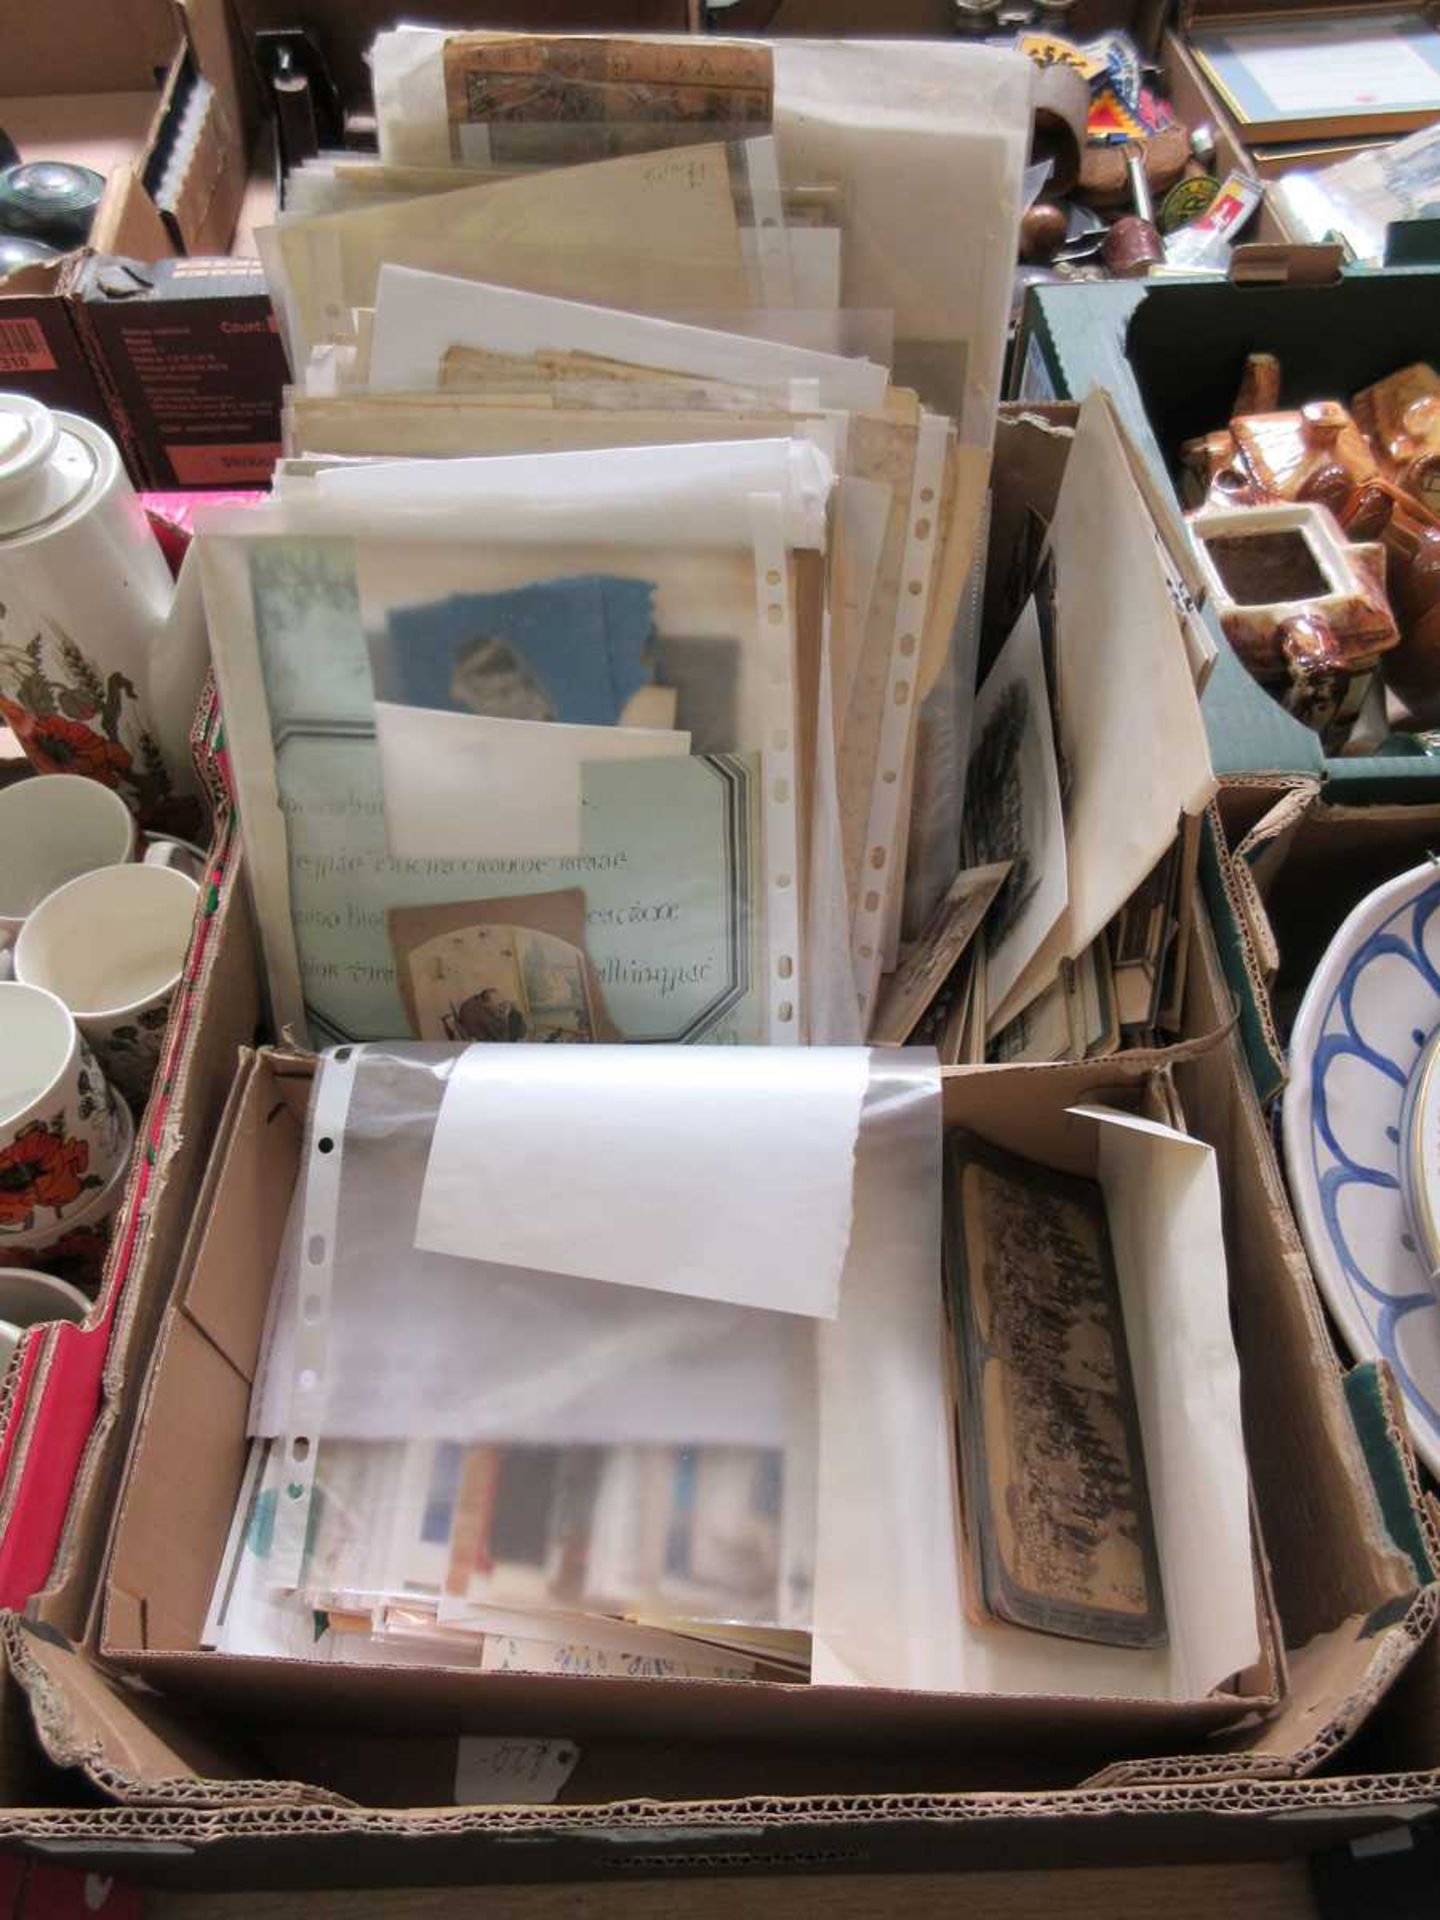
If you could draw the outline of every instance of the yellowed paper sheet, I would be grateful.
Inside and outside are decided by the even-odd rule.
[[[757,388],[624,362],[588,353],[547,349],[524,355],[463,346],[451,346],[441,360],[439,388],[445,392],[488,393],[530,389],[575,397],[579,405],[588,392],[602,395],[597,404],[619,405],[627,394],[637,395],[641,404],[661,404],[690,409],[698,407],[775,407],[775,394]]]
[[[285,412],[286,447],[295,453],[313,455],[413,457],[449,457],[707,442],[718,439],[769,439],[788,435],[795,423],[789,415],[594,409],[492,402],[483,396],[409,393],[398,395],[357,394],[318,398],[292,394]]]
[[[676,307],[741,308],[751,302],[724,145],[710,145],[525,174],[503,182],[311,220],[283,221],[272,231],[288,284],[287,316],[297,357],[306,357],[313,343],[349,331],[351,310],[373,305],[380,265],[386,261],[644,312]]]
[[[986,911],[1010,869],[1009,861],[960,873],[899,969],[889,978],[878,1003],[870,1037],[875,1044],[899,1044],[907,1040],[975,936]]]

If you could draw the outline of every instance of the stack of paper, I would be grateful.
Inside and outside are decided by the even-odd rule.
[[[899,943],[922,706],[944,674],[977,544],[1008,294],[1009,227],[1026,144],[1027,63],[985,50],[939,49],[947,86],[906,47],[771,49],[742,43],[399,31],[376,42],[380,159],[325,156],[300,168],[262,250],[296,370],[273,506],[209,520],[202,545],[207,607],[277,1017],[317,1040],[380,1038],[834,1042],[864,1038]],[[963,271],[916,214],[915,169],[989,196]]]
[[[943,1418],[917,1448],[889,1404],[937,1409],[945,1391],[939,1251],[939,1078],[933,1062],[846,1049],[607,1049],[603,1056],[407,1045],[354,1047],[323,1056],[252,1398],[252,1454],[215,1593],[206,1640],[227,1651],[362,1660],[428,1642],[432,1656],[507,1668],[745,1678],[852,1677],[905,1686],[948,1672],[959,1588],[949,1447]],[[927,1546],[904,1575],[881,1545],[903,1514]]]

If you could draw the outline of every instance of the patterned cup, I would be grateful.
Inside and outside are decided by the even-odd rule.
[[[176,867],[134,863],[86,873],[48,896],[28,918],[14,949],[16,979],[46,988],[65,1003],[111,1080],[137,1111],[147,1097],[161,1051],[172,997],[179,983],[200,893],[196,883]]]
[[[56,996],[33,985],[0,981],[0,1253],[6,1240],[57,1227],[76,1218],[105,1187],[127,1155],[133,1131],[119,1101],[101,1073],[70,1012]]]
[[[40,1227],[0,1242],[0,1259],[15,1269],[42,1269],[61,1277],[92,1296],[99,1288],[111,1242],[115,1218],[126,1191],[135,1128],[124,1103],[118,1103],[126,1146],[117,1166],[103,1187],[89,1196],[86,1204],[55,1226]]]

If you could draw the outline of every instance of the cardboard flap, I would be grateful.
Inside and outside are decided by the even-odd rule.
[[[6,9],[3,92],[23,96],[152,91],[156,71],[169,65],[181,36],[172,0],[114,0],[100,8],[82,0],[54,0],[51,5]]]
[[[1319,782],[1304,780],[1287,787],[1257,822],[1244,833],[1233,848],[1233,858],[1247,865],[1262,889],[1267,889],[1289,849],[1297,830],[1319,800],[1320,786]]]
[[[1250,940],[1259,979],[1267,1004],[1280,966],[1280,952],[1264,899],[1288,855],[1298,830],[1320,799],[1320,783],[1310,780],[1298,780],[1280,790],[1279,798],[1237,840],[1229,857],[1229,872],[1234,885],[1236,902]]]
[[[1217,811],[1212,807],[1204,823],[1200,862],[1201,882],[1209,912],[1196,917],[1204,924],[1201,944],[1214,954],[1215,978],[1207,989],[1207,1020],[1221,1004],[1236,1009],[1248,1066],[1262,1102],[1269,1103],[1286,1083],[1286,1056],[1273,1019],[1262,960],[1256,950],[1251,921],[1235,879],[1235,868],[1227,853],[1223,828]]]
[[[59,1766],[82,1769],[95,1786],[119,1799],[213,1798],[220,1781],[226,1798],[303,1798],[347,1805],[337,1796],[316,1790],[245,1781],[232,1760],[171,1709],[149,1698],[143,1716],[90,1660],[61,1635],[11,1614],[0,1616],[0,1640],[13,1675],[28,1697],[37,1737],[48,1758]]]
[[[1344,1747],[1390,1689],[1434,1625],[1440,1601],[1440,1588],[1417,1589],[1408,1600],[1348,1619],[1287,1655],[1291,1686],[1280,1706],[1262,1722],[1218,1733],[1213,1752],[1123,1763],[1102,1770],[1085,1783],[1089,1787],[1139,1786],[1179,1780],[1196,1781],[1269,1777],[1298,1778],[1314,1772]]]
[[[1280,959],[1279,948],[1254,875],[1249,867],[1239,861],[1231,864],[1230,875],[1234,888],[1235,903],[1242,918],[1260,985],[1268,998],[1278,972]]]
[[[1291,1691],[1249,1750],[1252,1756],[1285,1756],[1294,1774],[1310,1773],[1332,1757],[1350,1738],[1399,1676],[1435,1622],[1440,1589],[1423,1588],[1366,1616],[1354,1616],[1289,1653]]]
[[[1226,1233],[1241,1354],[1261,1356],[1242,1378],[1248,1448],[1289,1645],[1305,1645],[1350,1616],[1372,1617],[1378,1609],[1409,1607],[1414,1592],[1432,1579],[1416,1507],[1405,1482],[1406,1456],[1396,1446],[1383,1399],[1376,1404],[1370,1430],[1360,1429],[1285,1193],[1271,1140],[1238,1049],[1229,1044],[1177,1068],[1187,1114],[1196,1131],[1222,1149],[1226,1164]],[[1188,1011],[1206,1025],[1230,996],[1214,938],[1204,918],[1197,919]]]
[[[1376,1362],[1356,1365],[1345,1378],[1346,1399],[1390,1536],[1410,1558],[1417,1581],[1429,1584],[1440,1572],[1440,1545],[1433,1502],[1425,1495],[1398,1387],[1388,1363]]]

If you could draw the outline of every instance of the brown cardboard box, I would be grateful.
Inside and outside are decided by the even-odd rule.
[[[89,240],[92,249],[153,259],[177,251],[222,251],[234,230],[245,183],[255,104],[223,0],[128,0],[123,8],[93,8],[81,0],[58,0],[8,27],[0,118],[25,159],[71,159],[107,175],[107,187]],[[202,79],[209,89],[164,207],[157,201],[159,164],[191,95]]]
[[[597,1717],[577,1738],[583,1757],[557,1808],[454,1806],[459,1735],[514,1725],[513,1699],[483,1712],[425,1675],[385,1675],[385,1727],[378,1733],[353,1684],[317,1699],[278,1672],[261,1688],[226,1687],[223,1715],[169,1687],[164,1703],[111,1677],[52,1631],[9,1622],[8,1647],[50,1760],[75,1767],[120,1806],[80,1813],[49,1804],[0,1813],[0,1837],[131,1872],[217,1884],[389,1882],[653,1872],[864,1871],[1285,1853],[1403,1826],[1435,1786],[1425,1775],[1294,1779],[1335,1756],[1409,1662],[1433,1615],[1429,1533],[1412,1511],[1409,1550],[1396,1550],[1377,1489],[1401,1456],[1362,1452],[1233,1038],[1157,1069],[1153,1060],[948,1075],[947,1108],[1017,1146],[1033,1140],[1031,1114],[1054,1143],[1062,1106],[1085,1096],[1167,1102],[1170,1072],[1194,1127],[1220,1150],[1249,1452],[1292,1681],[1284,1704],[1183,1758],[1141,1757],[1086,1782],[1095,1743],[1071,1744],[1046,1710],[1046,1733],[991,1723],[961,1742],[889,1741],[879,1750],[844,1727],[808,1748],[734,1732],[702,1748],[683,1734],[647,1741],[629,1699],[649,1683],[597,1683],[626,1694],[607,1735]],[[209,1334],[200,1336],[201,1293],[272,1251],[283,1211],[265,1196],[291,1161],[307,1063],[273,1054],[255,1058],[230,1108],[209,1186],[209,1222],[194,1233],[150,1391],[115,1540],[106,1621],[109,1637],[176,1636],[203,1613],[210,1574],[185,1543],[190,1528],[209,1525],[217,1554],[244,1451],[238,1433],[210,1454],[195,1443],[213,1398],[244,1418],[243,1352],[253,1337],[238,1290],[208,1304]],[[1198,927],[1189,988],[1197,1025],[1225,1008],[1224,984]],[[165,1446],[166,1425],[188,1398],[195,1424],[182,1455]],[[541,1720],[552,1737],[575,1731],[570,1711]],[[1440,1764],[1421,1732],[1406,1758]],[[122,1654],[125,1667],[159,1679],[160,1665]],[[894,1701],[856,1702],[857,1715],[889,1713]],[[144,1515],[146,1475],[165,1505]]]
[[[1346,915],[1377,885],[1433,856],[1440,847],[1440,804],[1348,804],[1328,799],[1318,781],[1276,776],[1234,776],[1223,779],[1212,816],[1207,854],[1207,884],[1211,911],[1241,1015],[1254,1081],[1266,1103],[1284,1087],[1288,1030],[1315,967]]]
[[[109,407],[97,374],[81,342],[70,305],[57,294],[58,274],[46,267],[36,267],[8,277],[0,297],[0,383],[8,391],[23,391],[47,405],[109,425]]]
[[[174,1698],[282,1710],[295,1721],[343,1706],[358,1726],[431,1728],[443,1722],[499,1733],[568,1730],[578,1738],[603,1737],[622,1722],[630,1734],[686,1742],[717,1739],[804,1744],[846,1742],[858,1749],[965,1739],[1002,1750],[1034,1736],[1035,1704],[1029,1700],[810,1686],[794,1687],[498,1676],[414,1666],[391,1672],[203,1653],[197,1646],[248,1451],[245,1425],[278,1248],[299,1164],[300,1130],[311,1077],[311,1059],[260,1054],[244,1068],[219,1154],[207,1221],[200,1222],[146,1392],[139,1436],[118,1514],[100,1625],[101,1654]],[[1045,1703],[1046,1742],[1082,1773],[1105,1761],[1208,1738],[1229,1720],[1273,1708],[1282,1681],[1273,1658],[1262,1660],[1230,1693],[1181,1703],[1056,1700]],[[1026,1084],[1004,1073],[952,1076],[946,1090],[946,1122],[1077,1173],[1092,1145],[1087,1131],[1064,1114],[1071,1081],[1044,1075]],[[1147,1091],[1139,1071],[1127,1077],[1134,1098]]]
[[[148,1361],[234,1072],[238,1048],[252,1041],[260,1021],[260,997],[254,937],[233,820],[221,806],[183,985],[156,1088],[138,1131],[139,1146],[96,1305],[85,1330],[54,1326],[36,1334],[39,1363],[21,1393],[12,1368],[0,1417],[0,1575],[6,1594],[29,1597],[30,1617],[74,1635],[84,1630],[117,1483],[137,1408],[136,1383]]]
[[[92,7],[83,0],[58,0],[8,27],[0,119],[26,160],[70,159],[107,174],[107,186],[89,239],[91,250],[153,262],[183,251],[223,253],[230,246],[245,191],[254,102],[223,0],[130,0],[124,8]],[[153,478],[135,458],[132,416],[145,432],[147,417],[120,406],[116,385],[73,294],[80,253],[12,275],[0,284],[0,384],[99,422],[114,434],[137,485],[177,485],[176,480]],[[188,104],[190,132],[184,159],[172,166],[168,190],[161,195],[160,174]]]

